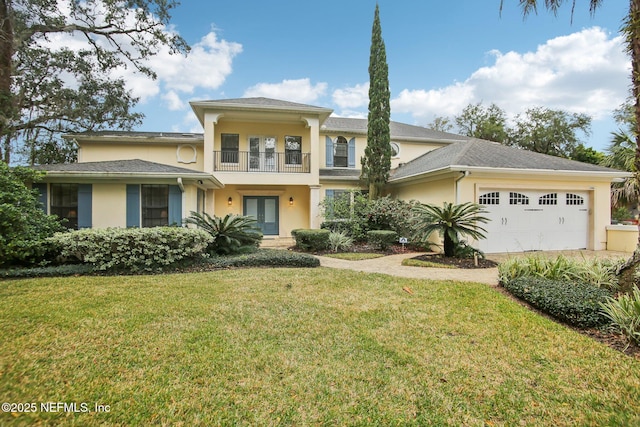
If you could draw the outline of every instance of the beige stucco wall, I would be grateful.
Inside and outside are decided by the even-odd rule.
[[[203,148],[202,144],[156,144],[152,143],[144,144],[93,143],[93,142],[84,144],[79,152],[78,161],[81,163],[88,162],[137,159],[179,167],[201,171],[203,171]],[[187,163],[193,159],[193,151],[192,146],[196,151],[196,161],[192,163]]]
[[[114,184],[92,184],[92,228],[122,227],[126,227],[126,184],[122,183]]]
[[[454,182],[453,178],[444,178],[436,180],[415,182],[400,186],[394,186],[392,193],[393,198],[405,200],[416,200],[422,203],[441,205],[445,202],[454,202]]]
[[[606,249],[611,251],[634,252],[638,243],[638,226],[634,225],[611,225],[607,227],[607,245]]]

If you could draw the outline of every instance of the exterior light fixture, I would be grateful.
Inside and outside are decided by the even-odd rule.
[[[289,206],[293,206],[294,202],[294,201],[293,197],[290,197],[289,200]]]
[[[233,197],[228,197],[228,201],[227,199],[228,206],[231,206],[233,201],[232,198]]]

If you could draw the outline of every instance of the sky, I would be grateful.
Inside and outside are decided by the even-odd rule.
[[[534,106],[590,115],[592,119],[592,135],[579,135],[584,144],[603,152],[610,140],[610,133],[619,129],[611,114],[627,99],[630,89],[630,60],[619,32],[629,6],[627,1],[605,1],[592,17],[587,0],[578,0],[572,17],[570,0],[554,15],[542,7],[524,20],[517,0],[505,0],[500,14],[500,0],[378,0],[382,32],[388,61],[392,120],[423,126],[431,124],[436,117],[454,118],[469,104],[496,105],[504,110],[510,119]],[[334,115],[344,117],[366,117],[368,100],[368,65],[375,0],[286,1],[282,0],[184,0],[172,13],[171,26],[166,30],[178,32],[193,48],[187,56],[161,53],[149,62],[159,76],[155,81],[123,71],[131,90],[141,98],[136,110],[146,115],[139,131],[203,132],[188,101],[249,97],[268,97],[334,109]]]

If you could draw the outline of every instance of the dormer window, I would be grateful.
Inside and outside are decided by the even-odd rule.
[[[336,141],[334,148],[334,157],[333,159],[334,167],[348,167],[348,141],[343,136],[339,136]]]

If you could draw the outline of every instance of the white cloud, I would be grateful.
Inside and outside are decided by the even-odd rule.
[[[309,78],[294,80],[284,80],[280,83],[259,83],[247,89],[243,96],[246,97],[265,97],[289,101],[292,102],[307,103],[314,102],[326,93],[327,87],[327,83],[321,82],[313,85]]]
[[[368,100],[369,82],[358,84],[354,87],[335,90],[332,95],[333,102],[341,108],[344,109],[350,109],[364,107],[368,106]]]
[[[181,100],[180,96],[175,91],[171,90],[163,94],[162,97],[166,102],[169,110],[174,111],[182,110],[186,108],[187,104]]]
[[[535,51],[526,53],[493,51],[489,54],[496,59],[492,65],[478,69],[464,82],[458,82],[443,88],[428,90],[403,90],[392,102],[392,113],[410,113],[419,124],[427,124],[437,116],[453,116],[459,114],[467,104],[481,102],[487,105],[493,102],[512,116],[536,105],[576,113],[585,113],[597,119],[607,116],[625,100],[629,87],[630,61],[626,53],[622,37],[611,37],[600,28],[594,27],[550,40]]]

